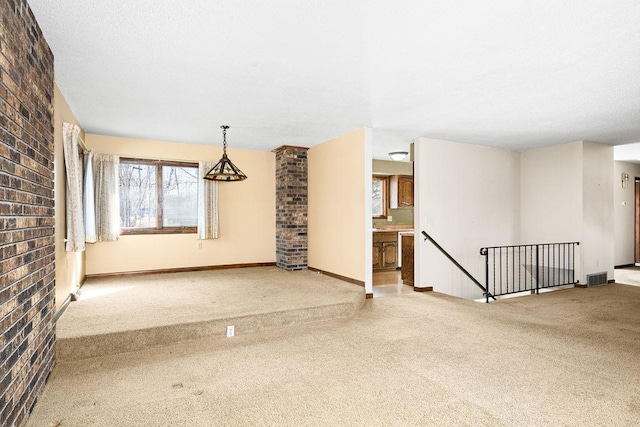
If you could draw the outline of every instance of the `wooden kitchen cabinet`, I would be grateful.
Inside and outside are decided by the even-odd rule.
[[[395,242],[387,242],[383,243],[382,248],[382,262],[383,268],[388,269],[395,269],[397,266],[398,248],[397,241]]]
[[[398,235],[397,231],[381,231],[373,233],[373,240],[372,261],[374,270],[393,269],[397,268],[398,246]]]
[[[383,268],[382,265],[382,245],[374,242],[373,244],[372,257],[373,266],[373,270],[379,270]]]
[[[394,175],[389,177],[389,207],[392,209],[412,207],[414,206],[413,176],[407,175]]]
[[[413,286],[414,284],[414,237],[413,233],[401,233],[402,249],[402,266],[401,277],[403,284]]]
[[[413,176],[398,176],[398,208],[407,207],[414,207],[414,197]]]

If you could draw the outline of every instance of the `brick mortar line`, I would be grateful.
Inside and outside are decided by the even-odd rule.
[[[38,381],[36,381],[36,387],[42,380],[44,374],[49,375],[49,373],[44,370],[40,369],[36,369],[35,376],[26,376],[17,384],[19,385],[23,383],[28,380],[31,382],[34,378],[38,378]],[[53,350],[49,356],[48,354],[48,360],[42,359],[40,366],[47,365],[51,363],[53,369],[53,364],[55,360],[55,356]],[[24,410],[27,416],[28,409],[26,407],[26,399],[25,402],[15,406],[12,412]],[[4,406],[0,408],[0,414],[8,407],[9,403],[9,399],[13,400],[13,396],[4,396],[8,398]],[[27,395],[27,399],[35,394],[33,389],[30,393],[27,385],[23,393]],[[54,346],[55,344],[55,334],[52,330],[51,332],[54,338]],[[7,385],[10,386],[16,382],[13,380]],[[37,335],[38,339],[42,333]],[[33,398],[37,400],[37,396]],[[23,370],[21,369],[19,372]],[[46,379],[46,375],[44,378]]]
[[[45,292],[43,296],[35,303],[31,305],[30,309],[36,306],[45,299],[48,295],[56,293],[55,292],[55,288],[48,292]],[[11,324],[8,329],[9,329],[17,323],[24,315],[19,317],[16,321]],[[3,321],[10,317],[11,313],[5,315],[0,321]],[[8,302],[16,298],[18,298],[19,294],[17,295],[7,301]],[[1,351],[5,349],[7,347],[8,343],[0,349],[0,351]],[[28,300],[26,300],[17,306],[20,307]],[[47,285],[43,285],[43,289],[45,289],[48,284]],[[23,328],[19,331],[15,333],[21,332]],[[25,292],[23,290],[21,293]]]
[[[41,317],[40,321],[34,326],[32,324],[32,331],[40,330],[39,333],[33,337],[32,343],[39,343],[42,333],[48,331],[45,329],[38,329],[42,324],[43,322],[47,321],[47,316]],[[16,343],[16,347],[10,353],[5,361],[5,363],[9,360],[11,355],[18,351],[21,344],[29,339],[29,333],[18,343]],[[5,350],[10,345],[13,340],[10,340],[5,346],[0,349],[0,352]],[[0,378],[0,382],[9,375],[11,369],[8,369],[6,374]],[[17,337],[26,327],[26,323],[25,326],[15,333]],[[39,302],[45,299],[47,294],[38,301]],[[38,345],[34,346],[34,350],[37,350]],[[55,330],[49,331],[55,334]],[[13,379],[9,384],[9,385],[13,383]],[[13,324],[17,323],[17,321]]]
[[[27,107],[20,97],[1,80],[0,81],[0,85],[18,101],[21,105],[25,106],[25,108],[29,113],[30,117],[27,119],[20,110],[16,109],[8,100],[3,99],[4,103],[19,116],[26,120],[33,125],[32,120],[34,113],[38,113],[38,104],[40,100],[33,101],[29,100],[35,108],[33,111]],[[35,140],[40,144],[43,143],[37,139],[37,135],[35,135],[25,129],[9,116],[3,113],[4,116],[11,122],[17,126],[27,135]],[[51,122],[50,124],[53,125],[53,115],[49,112],[41,112],[51,114],[51,118],[46,117],[43,113],[43,120],[33,119],[34,122],[45,125],[49,123],[46,122]],[[15,138],[28,145],[26,141],[22,138]],[[32,126],[37,133],[38,131],[37,126]],[[9,134],[11,131],[3,126],[3,127]],[[7,76],[11,77],[7,72]],[[1,55],[5,57],[7,57],[3,54]]]
[[[13,164],[17,168],[23,169],[28,172],[33,172],[36,176],[41,177],[46,180],[51,182],[51,187],[47,186],[48,182],[43,184],[33,180],[18,175],[14,173],[4,172],[4,174],[10,177],[14,178],[40,186],[50,189],[55,189],[53,184],[55,177],[49,177],[42,174],[32,169],[26,167],[9,159],[3,158]],[[11,188],[9,187],[3,187],[6,188]]]
[[[14,286],[18,282],[26,279],[44,270],[49,266],[56,263],[54,258],[54,262],[46,264],[42,267],[36,270],[31,271],[28,275],[24,276],[13,282],[8,283],[1,288],[0,289],[1,290],[8,289]],[[51,272],[47,273],[45,272],[44,276],[42,276],[42,278],[46,277],[46,275],[51,273]],[[56,254],[52,252],[52,253],[48,255],[54,255]],[[12,300],[10,299],[6,301],[7,303]],[[1,319],[0,320],[4,320],[4,317]],[[14,271],[16,269],[14,269],[10,271]],[[21,292],[16,295],[16,296],[20,294]],[[55,272],[55,268],[54,270],[52,272]]]
[[[18,244],[31,241],[36,239],[54,236],[54,233],[49,233],[51,234],[46,234],[42,236],[29,238],[27,239],[18,240],[10,242],[2,246],[8,246],[16,244]],[[52,231],[53,231],[53,227],[39,227],[39,228],[17,229],[11,231],[15,231],[34,230],[44,229],[48,229]],[[52,253],[55,254],[55,248]],[[55,247],[55,243],[54,241],[54,245]]]

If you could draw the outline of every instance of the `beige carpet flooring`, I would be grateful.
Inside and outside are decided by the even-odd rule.
[[[297,325],[224,339],[202,339],[128,353],[58,363],[27,425],[32,426],[196,426],[272,425],[277,426],[376,425],[593,426],[637,426],[640,419],[640,287],[613,284],[585,289],[571,289],[484,304],[462,300],[435,293],[410,293],[368,300],[354,317]]]
[[[193,322],[221,318],[229,318],[244,315],[305,308],[311,305],[327,305],[364,298],[364,288],[307,270],[288,271],[274,267],[256,267],[250,268],[212,270],[196,272],[155,274],[132,276],[118,276],[103,278],[90,278],[82,288],[80,300],[71,304],[57,324],[57,337],[62,338],[113,332],[188,322]]]
[[[288,271],[274,267],[213,270],[197,272],[141,275],[89,279],[82,288],[80,300],[71,303],[57,323],[57,354],[59,360],[78,359],[174,343],[183,340],[226,336],[226,325],[234,325],[237,335],[303,322],[352,316],[365,300],[364,288],[307,270]]]

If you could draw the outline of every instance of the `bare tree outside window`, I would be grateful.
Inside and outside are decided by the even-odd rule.
[[[128,159],[121,160],[119,172],[120,176],[120,215],[122,232],[126,234],[147,233],[190,232],[196,232],[197,218],[198,167],[194,164],[177,162]]]
[[[128,228],[145,228],[156,227],[157,222],[156,217],[157,196],[156,183],[156,167],[153,165],[124,163],[120,163],[120,209],[121,227]]]
[[[197,227],[197,198],[198,168],[185,167],[163,166],[162,170],[163,178],[163,227]]]

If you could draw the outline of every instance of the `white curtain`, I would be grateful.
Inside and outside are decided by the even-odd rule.
[[[94,177],[93,168],[93,153],[89,151],[85,153],[85,162],[84,197],[84,210],[85,232],[85,242],[90,243],[95,243],[97,240],[96,230],[95,197]]]
[[[204,179],[203,178],[209,170],[215,166],[215,162],[199,161],[199,168],[198,193],[198,225],[197,229],[198,235],[198,239],[202,240],[207,239],[215,239],[219,237],[218,200],[218,182]]]
[[[94,184],[95,192],[94,196],[95,208],[95,227],[96,241],[114,241],[118,239],[120,230],[119,205],[119,156],[115,155],[97,153],[93,155]]]
[[[74,124],[64,122],[63,125],[63,146],[66,174],[66,251],[73,252],[81,252],[85,250],[85,242],[83,216],[82,171],[80,163],[78,143],[78,138],[80,131],[80,127]]]

